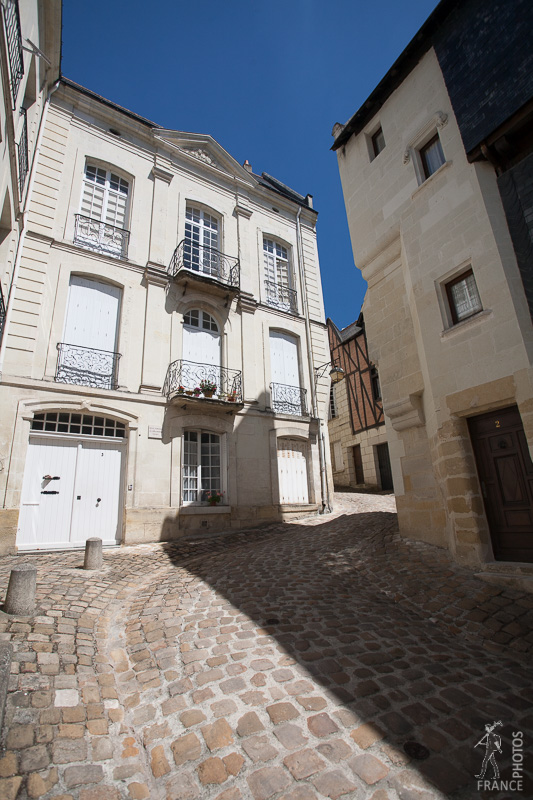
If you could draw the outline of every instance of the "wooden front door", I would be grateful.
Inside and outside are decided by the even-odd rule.
[[[470,418],[468,422],[487,517],[491,534],[494,555],[497,560],[533,562],[533,463],[530,456],[518,408],[514,406],[494,412]]]
[[[387,442],[376,446],[377,453],[381,487],[382,490],[393,490],[393,483],[391,466],[388,446]]]

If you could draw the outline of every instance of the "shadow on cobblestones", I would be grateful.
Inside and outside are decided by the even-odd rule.
[[[427,545],[407,542],[398,536],[395,514],[379,512],[342,516],[310,525],[277,525],[271,535],[265,530],[212,539],[205,553],[195,559],[185,556],[179,546],[164,547],[173,565],[184,565],[272,638],[288,659],[286,663],[298,665],[304,682],[307,675],[355,716],[359,724],[354,740],[363,748],[382,738],[384,751],[397,767],[408,762],[402,744],[413,739],[428,748],[432,757],[417,763],[417,771],[447,796],[470,784],[465,796],[472,796],[474,776],[479,770],[484,751],[473,749],[488,721],[502,719],[501,739],[510,743],[514,729],[531,733],[531,670],[520,657],[531,649],[531,596],[484,583],[451,562],[447,553]],[[261,703],[262,674],[270,665],[258,664],[253,687],[249,687],[249,704]],[[294,669],[285,668],[271,674],[281,685],[295,678]],[[498,644],[493,635],[506,625],[515,627]],[[510,750],[508,746],[501,777],[510,779]],[[252,636],[241,630],[243,649]],[[303,707],[319,711],[320,703]]]
[[[79,570],[84,554],[73,552],[8,556],[0,559],[0,587],[6,588],[10,568],[22,558],[38,567],[37,613],[29,618],[0,616],[0,638],[12,641],[14,652],[0,756],[0,797],[19,800],[133,800],[322,800],[327,797],[348,800],[454,800],[510,798],[509,791],[478,792],[474,775],[480,771],[484,750],[477,747],[486,723],[501,720],[503,751],[498,760],[503,780],[509,780],[512,731],[524,732],[526,757],[532,732],[532,595],[479,581],[471,571],[454,565],[445,551],[399,538],[395,515],[386,510],[368,511],[369,503],[356,497],[350,501],[356,511],[217,536],[199,536],[171,544],[150,544],[105,551],[104,568],[93,573]],[[422,761],[410,758],[402,748],[408,740],[424,744],[430,755]],[[381,510],[392,507],[389,500],[379,500]],[[521,796],[533,796],[526,786]]]

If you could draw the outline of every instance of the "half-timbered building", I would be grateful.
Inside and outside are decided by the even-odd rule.
[[[392,491],[392,481],[378,371],[369,359],[363,312],[356,321],[340,331],[331,319],[327,320],[330,351],[332,364],[341,368],[344,373],[344,380],[331,385],[328,429],[329,433],[334,484],[339,488],[350,487],[378,488]]]

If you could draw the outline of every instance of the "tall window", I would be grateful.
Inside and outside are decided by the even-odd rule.
[[[219,435],[197,430],[184,432],[182,483],[182,495],[184,504],[199,503],[207,500],[207,492],[216,490],[221,491],[222,487],[221,480],[221,439]]]
[[[422,164],[424,175],[426,179],[434,173],[445,163],[445,159],[440,140],[438,134],[435,134],[424,146],[420,148],[420,157]]]
[[[385,148],[385,141],[382,129],[380,126],[379,129],[373,134],[371,138],[373,157],[377,157],[381,151]]]
[[[266,294],[268,304],[283,310],[296,313],[296,293],[292,287],[289,254],[287,248],[278,242],[264,237],[263,244]]]
[[[200,209],[188,206],[186,212],[184,255],[184,263],[186,268],[200,271],[216,277],[220,273],[219,228],[218,220],[210,214]]]
[[[118,175],[106,169],[87,164],[85,171],[80,212],[76,221],[75,241],[91,248],[113,255],[126,257],[129,233],[126,229],[129,197],[129,183]]]
[[[122,292],[120,288],[79,276],[72,276],[70,283],[68,303],[62,342],[58,346],[59,352],[56,376],[58,382],[110,389],[116,389],[119,355],[116,351],[120,305]]]

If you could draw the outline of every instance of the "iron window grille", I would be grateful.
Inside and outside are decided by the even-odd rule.
[[[24,73],[22,42],[20,19],[18,0],[5,0],[4,5],[4,15],[8,54],[11,77],[11,86],[13,106],[15,109],[18,92]]]
[[[74,242],[90,249],[115,257],[126,258],[127,254],[130,234],[128,230],[116,227],[104,222],[78,214],[75,217],[75,227]]]
[[[64,433],[78,435],[101,436],[113,438],[124,438],[126,434],[125,424],[110,418],[71,412],[46,412],[35,414],[31,423],[31,430],[55,433]]]
[[[240,264],[239,259],[225,254],[214,248],[199,244],[185,238],[176,248],[173,255],[167,272],[171,278],[177,278],[180,272],[185,271],[196,273],[212,279],[236,289],[240,288]]]
[[[297,314],[297,292],[287,286],[280,285],[273,281],[265,280],[266,296],[267,304],[280,310],[288,311],[293,314]]]
[[[118,362],[121,354],[71,344],[59,343],[57,347],[59,352],[55,378],[56,382],[113,390],[117,388]]]
[[[307,416],[307,400],[306,398],[307,390],[296,386],[291,386],[273,382],[270,384],[271,392],[271,404],[272,408],[275,412],[288,414],[298,416]]]
[[[242,403],[242,375],[241,371],[224,368],[213,364],[204,364],[180,359],[171,363],[168,368],[163,388],[163,393],[169,400],[172,395],[181,395],[205,399],[207,390],[202,390],[201,386],[203,382],[212,384],[216,387],[212,394],[212,398],[220,401]]]
[[[19,193],[21,200],[23,194],[24,186],[29,167],[28,144],[27,115],[26,109],[22,108],[21,111],[21,116],[23,120],[22,128],[18,145],[19,187]]]

